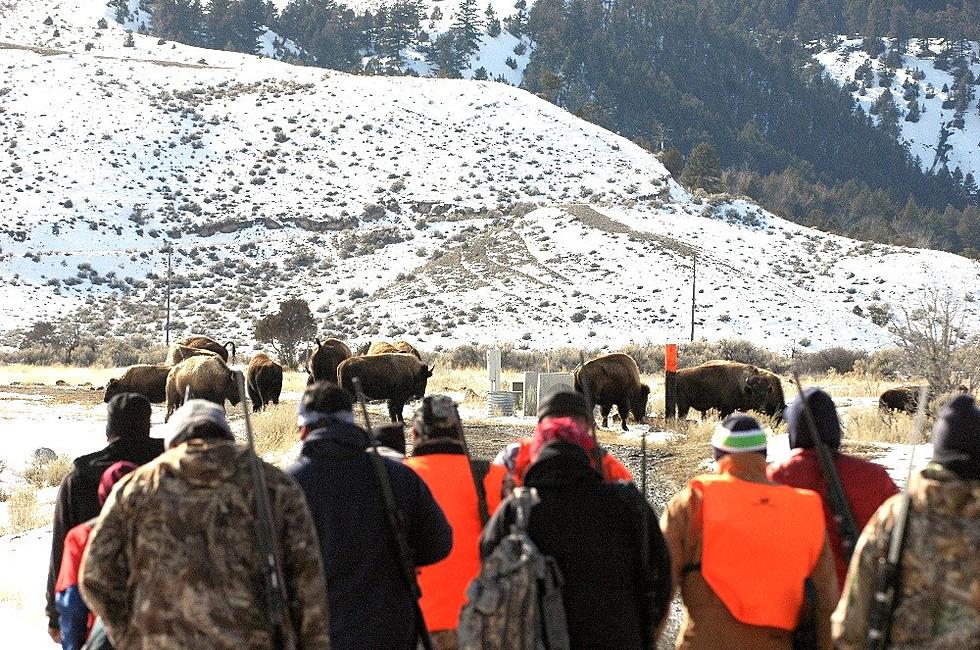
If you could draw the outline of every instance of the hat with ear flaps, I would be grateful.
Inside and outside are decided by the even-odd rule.
[[[933,429],[933,461],[965,480],[980,480],[980,412],[972,395],[963,394],[956,397],[944,407]]]
[[[829,394],[818,388],[811,387],[804,390],[801,396],[796,398],[785,410],[784,415],[786,422],[790,448],[794,449],[798,448],[805,449],[815,447],[809,422],[803,407],[803,398],[805,398],[817,427],[821,440],[832,449],[839,449],[841,443],[842,431],[835,404]]]

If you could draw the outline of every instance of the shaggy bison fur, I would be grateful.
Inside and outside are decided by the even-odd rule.
[[[372,355],[399,353],[409,354],[413,356],[417,359],[421,360],[421,356],[418,350],[413,346],[404,340],[400,340],[393,344],[386,341],[379,341],[371,344],[366,353],[366,355],[374,356]]]
[[[749,364],[731,361],[714,360],[691,368],[680,369],[677,373],[677,399],[678,417],[684,419],[691,408],[699,411],[704,418],[708,410],[717,409],[723,418],[736,411],[755,410],[780,419],[785,406],[781,382],[778,376],[768,371]]]
[[[171,365],[140,365],[129,366],[118,379],[113,378],[108,381],[105,391],[104,401],[109,402],[115,395],[125,392],[137,393],[144,396],[152,403],[163,403],[166,399],[166,386],[167,378]]]
[[[252,357],[246,369],[246,385],[248,394],[253,406],[253,411],[258,412],[270,404],[278,404],[281,393],[283,380],[283,367],[266,354],[261,352]]]
[[[232,371],[225,362],[215,355],[191,357],[174,366],[170,371],[167,377],[166,392],[167,410],[165,421],[169,420],[170,415],[183,404],[185,396],[188,392],[192,399],[205,399],[223,406],[226,399],[233,405],[239,404],[238,388]]]
[[[913,414],[917,412],[920,386],[914,385],[904,385],[884,391],[880,396],[878,403],[879,407],[882,411],[903,412]]]
[[[195,335],[178,341],[178,345],[182,345],[187,347],[211,351],[220,357],[223,361],[228,362],[229,358],[229,350],[233,363],[236,352],[235,344],[231,341],[227,342],[223,345],[209,337],[201,335]]]
[[[387,400],[391,421],[403,421],[403,408],[408,401],[424,397],[428,378],[432,376],[431,370],[412,355],[400,353],[389,353],[349,358],[341,363],[337,371],[337,383],[353,394],[356,392],[353,383],[353,377],[359,377],[365,398],[369,400]]]
[[[330,338],[321,343],[319,339],[315,339],[316,347],[307,362],[308,385],[318,381],[336,381],[338,366],[345,360],[351,357],[351,350],[344,342],[334,338]]]
[[[212,356],[218,358],[222,358],[216,353],[207,349],[197,348],[184,345],[178,343],[171,346],[168,354],[166,363],[171,366],[175,365],[187,359],[197,356]]]
[[[646,408],[650,391],[650,387],[641,383],[639,369],[636,363],[629,355],[618,353],[603,356],[588,362],[574,372],[574,390],[588,394],[594,404],[600,407],[603,427],[608,427],[608,419],[612,406],[616,406],[620,417],[622,429],[628,431],[627,420],[631,412],[636,423],[642,423],[646,416]]]

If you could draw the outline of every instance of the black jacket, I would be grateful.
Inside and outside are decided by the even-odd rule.
[[[547,444],[536,461],[527,471],[523,485],[537,489],[541,501],[531,510],[529,533],[541,552],[554,558],[560,568],[564,581],[562,592],[572,648],[587,649],[648,650],[655,647],[655,632],[666,616],[671,598],[671,564],[656,514],[633,485],[626,483],[606,484],[590,465],[586,452],[577,445],[560,441]],[[509,531],[515,517],[512,499],[507,499],[489,522],[481,539],[481,555],[485,558]],[[645,567],[642,556],[644,516],[648,559]]]
[[[63,480],[59,488],[54,513],[52,547],[46,591],[47,602],[46,607],[50,627],[59,628],[58,615],[54,602],[54,589],[61,563],[65,536],[70,528],[99,516],[98,488],[103,472],[116,462],[128,461],[140,466],[154,459],[163,452],[163,440],[158,438],[145,438],[134,440],[119,438],[101,450],[76,458],[72,468]]]
[[[327,428],[311,432],[304,443],[300,459],[288,471],[304,490],[319,538],[328,593],[332,650],[391,649],[415,649],[415,616],[413,599],[399,566],[383,500],[369,453],[365,451],[368,435],[355,425],[336,423]],[[428,488],[415,472],[397,460],[383,458],[397,505],[405,525],[407,538],[417,567],[434,563],[448,556],[452,543],[452,530]]]

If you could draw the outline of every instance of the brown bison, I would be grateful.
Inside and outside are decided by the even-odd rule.
[[[338,366],[345,360],[351,357],[351,350],[344,342],[334,338],[330,338],[321,343],[319,339],[315,339],[316,348],[307,360],[308,385],[318,381],[336,381]]]
[[[179,344],[175,344],[170,347],[166,361],[167,365],[173,366],[185,360],[195,356],[210,356],[220,358],[220,355],[210,350],[206,349],[192,347]]]
[[[912,414],[916,413],[918,406],[919,394],[922,387],[915,385],[904,385],[884,391],[879,398],[878,404],[881,411],[897,411]]]
[[[283,367],[266,354],[259,352],[251,358],[246,370],[246,383],[247,391],[255,412],[260,411],[269,404],[278,404],[281,393],[283,380]]]
[[[367,350],[366,355],[373,355],[397,353],[409,354],[413,356],[417,359],[421,360],[421,356],[418,350],[413,346],[404,340],[400,340],[393,344],[386,341],[379,341],[371,344]]]
[[[164,422],[169,420],[170,415],[183,404],[186,394],[195,399],[205,399],[223,406],[226,399],[233,405],[239,404],[239,395],[236,381],[233,372],[224,361],[214,355],[191,357],[174,366],[167,375],[166,391],[167,411]]]
[[[171,365],[149,365],[141,364],[128,367],[121,377],[109,379],[105,391],[104,401],[109,402],[115,395],[125,392],[137,393],[144,396],[152,403],[163,403],[166,399],[166,386],[167,378]]]
[[[683,419],[691,408],[699,411],[704,418],[708,410],[717,409],[723,418],[736,411],[755,410],[780,420],[785,406],[781,382],[775,374],[752,365],[731,361],[714,360],[691,368],[680,369],[677,373],[677,402],[678,416]]]
[[[229,341],[222,345],[210,337],[200,335],[188,337],[176,343],[179,345],[204,350],[208,350],[214,353],[227,363],[229,360],[229,350],[232,363],[235,361],[236,349],[235,344]]]
[[[628,431],[627,420],[631,412],[636,423],[642,423],[646,416],[646,408],[650,391],[650,387],[641,383],[639,368],[631,356],[617,352],[590,361],[575,371],[574,378],[574,390],[588,394],[594,404],[599,406],[602,416],[602,427],[608,427],[608,417],[613,405],[617,407],[623,431]]]
[[[388,408],[391,421],[404,421],[402,412],[405,404],[410,400],[424,397],[428,378],[432,376],[432,372],[427,366],[411,355],[400,353],[374,355],[353,357],[342,362],[337,371],[337,383],[354,395],[353,377],[359,377],[365,397],[369,400],[388,400]]]

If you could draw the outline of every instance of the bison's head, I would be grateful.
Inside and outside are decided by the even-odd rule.
[[[641,385],[640,389],[634,399],[632,404],[630,405],[634,417],[637,423],[644,423],[646,416],[647,404],[650,392],[649,386],[645,385]]]
[[[422,363],[414,389],[413,398],[420,399],[425,396],[427,385],[427,381],[433,374],[431,369],[426,365]]]
[[[761,374],[752,374],[746,380],[746,390],[748,395],[754,404],[760,404],[764,403],[771,389],[771,384],[768,378]]]
[[[118,380],[114,378],[108,380],[108,382],[106,386],[104,398],[104,402],[108,403],[114,396],[122,392],[123,392],[122,388]]]

